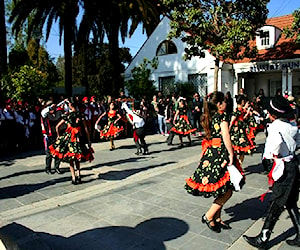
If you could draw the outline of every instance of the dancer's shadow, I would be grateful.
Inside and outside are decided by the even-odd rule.
[[[156,158],[154,157],[149,157],[145,158],[144,156],[135,156],[137,157],[132,157],[120,160],[113,161],[101,163],[101,164],[94,165],[90,167],[86,167],[83,169],[87,170],[91,170],[96,168],[100,168],[106,166],[114,166],[123,164],[128,163],[136,162],[140,160],[150,161],[148,160]]]
[[[133,149],[137,147],[134,145],[120,145],[122,146],[118,146],[117,149]]]
[[[103,174],[99,174],[98,178],[100,179],[109,180],[120,180],[125,179],[130,176],[146,170],[155,168],[162,167],[167,165],[176,163],[175,161],[165,162],[160,164],[148,166],[146,167],[134,169],[130,169],[117,171],[109,171]]]
[[[263,143],[259,144],[256,145],[256,149],[254,153],[255,154],[262,154],[264,151],[265,144]]]
[[[201,142],[196,142],[192,141],[194,142],[190,145],[186,145],[187,143],[182,147],[181,148],[180,144],[173,144],[168,146],[168,148],[154,151],[150,151],[150,154],[154,154],[166,151],[174,151],[181,150],[185,148],[199,147],[200,144],[201,146]]]
[[[262,164],[260,163],[258,164],[257,164],[245,167],[244,169],[245,175],[247,175],[257,173],[262,174],[264,173],[264,169]]]
[[[43,169],[37,169],[35,170],[22,171],[15,173],[11,174],[6,176],[0,177],[0,181],[4,179],[7,179],[17,177],[22,175],[35,174],[42,173],[40,172],[45,172],[45,170]]]
[[[253,198],[246,200],[241,203],[238,203],[231,207],[223,209],[231,217],[227,222],[227,223],[231,223],[249,219],[253,220],[257,220],[263,216],[266,212],[268,207],[270,194],[267,194],[265,197],[263,202],[258,198],[260,197]]]
[[[0,155],[0,166],[9,166],[13,164],[14,164],[15,160],[18,159],[23,159],[29,157],[40,155],[44,155],[45,153],[45,151],[43,150],[28,150],[30,151],[26,151],[17,153],[13,153],[9,155],[4,156]]]
[[[28,194],[47,187],[50,186],[54,185],[58,183],[65,182],[69,183],[71,180],[71,176],[67,176],[69,177],[63,177],[49,180],[44,182],[32,184],[19,184],[0,188],[0,199],[14,198]],[[84,175],[84,177],[86,177],[93,174],[87,174],[89,175]]]
[[[7,249],[33,249],[30,247],[34,246],[41,247],[38,249],[48,250],[53,249],[60,250],[70,249],[74,250],[78,249],[82,250],[99,249],[123,250],[130,249],[130,250],[151,249],[163,250],[166,249],[164,242],[181,237],[183,235],[190,229],[186,222],[176,218],[166,217],[160,217],[158,218],[152,218],[142,222],[134,227],[122,226],[112,226],[100,228],[96,228],[73,235],[67,238],[62,236],[39,232],[35,232],[28,228],[16,223],[12,223],[0,228],[0,237]]]
[[[271,248],[276,245],[280,243],[290,237],[296,233],[294,227],[292,227],[285,231],[281,234],[276,237],[268,242],[268,248]]]

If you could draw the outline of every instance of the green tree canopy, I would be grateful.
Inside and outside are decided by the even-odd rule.
[[[125,82],[125,85],[128,90],[130,95],[134,98],[140,101],[143,96],[146,96],[147,99],[151,100],[154,94],[156,89],[154,85],[154,81],[150,80],[149,79],[150,76],[154,68],[155,70],[158,66],[158,60],[156,57],[151,60],[149,60],[145,58],[141,64],[135,67],[131,70],[132,75],[132,79],[129,80]]]
[[[90,43],[85,46],[85,48],[76,52],[73,59],[74,79],[74,85],[81,85],[87,77],[87,84],[86,88],[88,91],[87,95],[95,95],[100,98],[101,97],[112,94],[111,90],[112,86],[111,86],[113,74],[112,67],[112,63],[109,56],[109,47],[107,43],[102,44],[94,43]],[[129,52],[129,48],[120,48],[119,51],[120,59],[119,64],[119,68],[121,68],[121,72],[123,73],[125,69],[125,63],[129,63],[132,58]],[[123,84],[123,77],[122,80],[122,86]]]
[[[44,73],[31,66],[25,65],[20,67],[19,71],[16,71],[10,75],[4,76],[1,80],[1,87],[10,98],[17,100],[25,101],[31,104],[35,104],[37,97],[48,97],[52,90],[52,86],[47,80],[47,73]]]
[[[217,90],[217,83],[219,64],[219,60],[238,59],[245,57],[252,57],[256,50],[249,46],[249,41],[254,39],[256,30],[264,25],[268,13],[267,6],[268,0],[212,0],[208,1],[200,0],[164,0],[164,3],[170,10],[171,27],[170,38],[176,37],[189,44],[185,51],[185,58],[189,59],[194,56],[204,56],[203,50],[207,50],[216,58],[215,68],[214,89]]]
[[[299,9],[294,11],[293,14],[294,19],[292,24],[291,27],[287,27],[284,29],[285,35],[289,38],[295,38],[295,43],[296,41],[299,45],[300,43],[300,7]]]

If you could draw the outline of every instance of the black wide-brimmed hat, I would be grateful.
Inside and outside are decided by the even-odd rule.
[[[265,101],[265,106],[268,111],[272,114],[279,118],[293,118],[295,112],[290,105],[287,99],[284,97],[280,95],[279,95],[272,98],[267,98]]]

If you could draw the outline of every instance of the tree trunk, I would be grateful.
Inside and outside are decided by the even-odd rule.
[[[119,53],[119,27],[118,22],[114,22],[111,26],[111,32],[108,38],[109,40],[109,55],[112,67],[112,94],[114,97],[118,97],[120,88],[121,78],[120,56]]]
[[[218,81],[219,65],[219,58],[216,58],[215,60],[214,75],[214,91],[218,91]]]
[[[72,36],[72,27],[70,23],[66,21],[65,23],[64,32],[64,47],[65,67],[65,93],[66,97],[71,97],[72,95]]]
[[[5,7],[4,0],[1,0],[0,3],[0,77],[4,76],[2,75],[7,72],[7,57],[6,34],[5,15]]]
[[[87,53],[87,44],[84,44],[83,47],[84,47],[83,52],[83,73],[84,71],[83,78],[83,86],[87,87],[86,88],[86,95],[89,96],[93,94],[91,93],[90,92],[90,91],[88,79],[88,72],[87,67],[88,63],[86,62],[88,62]]]

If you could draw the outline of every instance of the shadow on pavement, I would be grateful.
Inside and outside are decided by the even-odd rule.
[[[44,155],[45,153],[45,151],[43,150],[30,150],[26,151],[17,153],[13,153],[9,155],[5,156],[0,155],[0,164],[3,165],[12,165],[14,161],[14,160],[19,159],[23,159],[25,158],[34,156],[39,155]]]
[[[246,175],[257,173],[259,174],[263,174],[264,171],[263,166],[260,162],[259,164],[248,166],[244,168],[245,174]]]
[[[256,152],[255,150],[254,154],[262,154],[264,151],[265,144],[263,143],[259,144],[257,144],[256,147]]]
[[[7,179],[20,176],[22,175],[35,174],[41,173],[46,171],[43,169],[38,169],[36,170],[22,171],[20,172],[11,174],[6,176],[0,177],[0,181],[4,179]]]
[[[105,162],[100,164],[94,165],[90,167],[85,167],[86,170],[91,170],[97,168],[99,168],[107,166],[115,166],[121,164],[135,162],[141,159],[142,159],[150,160],[148,156],[146,159],[145,156],[135,156],[137,157],[133,157],[120,160],[113,161],[109,162]],[[150,157],[153,158],[155,157]]]
[[[138,249],[136,250],[154,249],[161,250],[166,249],[164,242],[181,237],[183,235],[188,231],[189,227],[186,222],[176,218],[166,217],[158,217],[144,221],[134,227],[120,226],[112,226],[88,230],[71,236],[67,238],[62,236],[40,232],[36,232],[20,224],[12,223],[0,228],[0,237],[7,249],[32,249],[30,250],[41,249],[45,250],[52,249],[58,250],[61,249],[78,249],[82,250],[99,249],[125,249]]]
[[[262,203],[258,197],[245,200],[241,203],[238,203],[231,207],[223,209],[228,215],[232,217],[227,222],[227,223],[231,223],[249,219],[253,220],[257,220],[261,218],[265,213],[267,211],[269,196],[270,198],[270,194],[267,194]]]
[[[64,178],[55,179],[40,183],[32,184],[21,184],[0,188],[0,199],[14,198],[25,195],[40,189],[50,186],[55,185],[56,183],[69,181],[71,180],[70,177],[62,177]]]
[[[99,179],[110,180],[120,180],[125,179],[130,176],[140,172],[155,168],[160,167],[167,165],[177,163],[173,161],[174,162],[166,162],[161,164],[144,167],[143,168],[131,169],[116,171],[110,171],[103,174],[99,174]]]
[[[294,227],[290,228],[288,230],[283,232],[283,233],[279,235],[275,238],[269,241],[268,246],[269,248],[273,247],[278,244],[290,237],[296,233]],[[293,236],[292,239],[294,238]],[[276,225],[275,226],[276,228]]]

